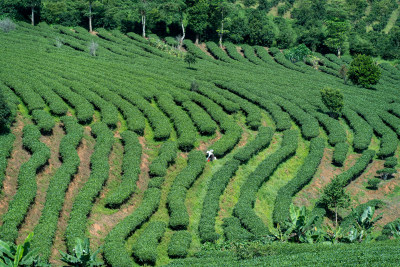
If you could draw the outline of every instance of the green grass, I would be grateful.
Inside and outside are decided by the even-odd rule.
[[[388,34],[395,24],[397,20],[400,13],[400,6],[395,10],[393,11],[388,21],[388,22],[383,31],[384,33]]]

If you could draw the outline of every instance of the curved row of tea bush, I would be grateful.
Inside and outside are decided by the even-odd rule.
[[[206,113],[203,109],[196,104],[191,101],[183,101],[182,106],[186,111],[189,115],[196,126],[198,130],[201,135],[210,135],[214,134],[217,128],[217,125],[214,120],[211,119],[210,115]]]
[[[3,183],[5,176],[5,171],[7,167],[7,160],[10,156],[13,148],[13,144],[15,139],[16,138],[14,134],[10,133],[6,134],[0,134],[0,188],[3,188]]]
[[[32,153],[32,154],[29,160],[21,165],[18,176],[18,189],[9,204],[8,211],[2,216],[3,224],[0,229],[0,238],[5,241],[14,242],[18,236],[18,228],[23,221],[31,204],[34,200],[37,190],[36,175],[37,171],[47,163],[50,157],[50,149],[43,143],[38,140],[41,136],[39,129],[33,125],[29,124],[23,127],[23,146]]]
[[[289,130],[284,132],[282,143],[280,148],[260,163],[254,171],[250,173],[240,190],[240,197],[234,208],[233,213],[235,217],[239,218],[243,226],[253,234],[258,237],[264,236],[269,233],[268,227],[263,222],[260,217],[258,217],[253,209],[257,192],[262,184],[267,181],[279,165],[294,154],[298,145],[298,132],[295,130]]]
[[[122,140],[124,147],[124,152],[122,164],[122,173],[121,182],[115,191],[108,195],[105,199],[105,205],[109,207],[114,208],[119,207],[123,203],[135,192],[137,188],[136,183],[139,177],[142,152],[142,147],[138,139],[138,136],[133,132],[129,131],[125,131],[121,133]]]
[[[249,63],[249,61],[244,58],[237,50],[236,46],[233,44],[229,42],[225,42],[227,43],[224,43],[225,48],[228,55],[233,59],[243,63]]]
[[[371,140],[373,135],[373,131],[371,126],[364,120],[354,111],[348,108],[344,108],[343,110],[343,114],[348,122],[349,126],[350,126],[354,133],[353,146],[356,151],[362,151],[368,148],[368,147],[371,142]]]
[[[190,151],[194,146],[196,139],[196,129],[193,124],[193,123],[187,113],[183,111],[180,107],[176,105],[174,101],[170,95],[160,94],[157,98],[157,103],[159,107],[173,122],[178,138],[177,140],[179,149],[183,151]]]
[[[164,177],[166,174],[168,166],[175,161],[176,156],[177,152],[177,146],[176,142],[172,141],[167,141],[162,144],[157,157],[153,160],[149,167],[149,175],[152,177]]]
[[[51,248],[53,244],[53,240],[56,232],[59,216],[65,200],[65,194],[68,188],[68,186],[73,176],[77,172],[80,162],[80,160],[76,149],[80,143],[83,136],[83,128],[74,117],[65,116],[61,118],[64,125],[66,134],[62,139],[60,143],[59,152],[62,159],[62,164],[58,169],[50,181],[46,196],[46,201],[43,208],[40,219],[34,230],[35,235],[32,240],[32,247],[37,248],[42,257],[46,262],[51,257]]]
[[[80,190],[74,201],[65,235],[68,251],[72,252],[73,249],[76,243],[76,238],[80,238],[83,240],[85,236],[87,217],[91,210],[95,199],[101,190],[108,178],[109,174],[109,163],[108,159],[114,140],[113,134],[104,123],[96,123],[92,125],[92,133],[96,138],[96,142],[93,153],[90,158],[91,170],[90,176],[88,180]]]
[[[188,252],[192,239],[190,232],[185,230],[181,230],[181,231],[174,232],[168,245],[168,250],[167,250],[169,258],[184,258],[187,256]]]
[[[228,99],[227,99],[219,94],[214,89],[208,88],[204,86],[200,86],[197,91],[220,106],[221,107],[229,114],[235,113],[235,112],[239,111],[240,107],[239,104],[236,103]]]
[[[139,264],[150,264],[154,265],[156,261],[157,257],[157,247],[160,240],[164,234],[166,226],[165,222],[159,221],[152,221],[144,230],[133,245],[132,250],[133,250],[133,254]]]
[[[125,239],[137,229],[146,221],[149,219],[152,214],[156,211],[159,206],[161,196],[161,192],[159,188],[150,188],[145,191],[143,200],[138,208],[115,226],[108,234],[105,239],[104,248],[104,256],[107,263],[111,266],[133,266],[134,262],[129,253],[125,248]]]
[[[187,166],[178,174],[174,181],[168,194],[167,201],[167,206],[170,212],[169,227],[173,229],[186,229],[189,224],[189,215],[186,208],[185,204],[186,194],[188,189],[190,188],[197,178],[202,172],[205,166],[206,160],[203,152],[195,150],[189,153]]]
[[[296,176],[292,179],[284,186],[279,189],[275,201],[273,213],[272,219],[273,218],[274,225],[278,224],[282,225],[290,217],[290,213],[289,211],[293,196],[297,193],[306,185],[310,182],[318,168],[322,159],[324,153],[325,143],[324,138],[318,137],[311,140],[309,153],[305,159],[303,164],[297,172]]]
[[[211,41],[205,43],[208,50],[213,57],[224,62],[231,63],[235,61],[231,59],[217,44]]]
[[[51,133],[52,130],[55,125],[55,122],[52,116],[47,112],[43,110],[33,110],[32,113],[32,117],[40,131],[44,133]]]
[[[256,55],[253,47],[249,45],[245,44],[244,43],[241,47],[244,53],[244,56],[251,62],[257,65],[263,65],[264,63],[265,62],[258,57]]]

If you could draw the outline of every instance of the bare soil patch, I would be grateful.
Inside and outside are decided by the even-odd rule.
[[[202,44],[197,44],[198,47],[206,54],[212,58],[215,59],[208,50],[207,51],[206,44],[204,43],[200,43]]]
[[[216,137],[210,140],[205,141],[201,141],[199,147],[196,149],[205,152],[207,151],[210,146],[219,140],[222,136],[222,135],[217,129],[216,133]]]
[[[244,53],[241,47],[237,46],[236,45],[236,49],[238,53],[244,57],[245,57]]]

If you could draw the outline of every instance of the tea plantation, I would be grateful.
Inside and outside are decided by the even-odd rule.
[[[351,56],[319,55],[319,67],[307,60],[293,63],[279,49],[226,43],[222,49],[212,41],[199,46],[185,39],[183,52],[174,48],[174,39],[159,40],[156,35],[146,39],[136,34],[98,29],[94,36],[81,27],[71,28],[55,25],[40,24],[36,26],[20,22],[14,31],[0,33],[0,90],[11,109],[14,120],[10,131],[0,134],[0,240],[19,244],[33,231],[31,246],[38,249],[41,259],[54,265],[62,265],[59,250],[73,253],[77,240],[88,237],[93,251],[101,247],[98,259],[110,266],[154,265],[187,266],[256,266],[365,265],[396,266],[400,260],[399,239],[393,240],[400,232],[393,222],[400,217],[399,139],[400,135],[400,67],[385,63],[379,65],[382,76],[377,84],[368,89],[344,82],[338,73],[343,65],[350,66]],[[337,210],[343,233],[335,232],[335,210],[322,204],[322,191],[337,178],[350,197],[349,206]],[[340,89],[345,99],[341,117],[332,117],[320,97],[320,90],[328,87]],[[367,206],[376,208],[375,217],[382,212],[382,218],[373,223],[374,227],[351,238],[345,227],[354,224]],[[317,216],[310,229],[303,228],[284,238],[286,224],[293,218],[293,203],[311,216]],[[368,179],[381,178],[376,190],[368,189]],[[193,54],[197,61],[189,67],[184,58],[187,53]],[[213,149],[215,161],[206,161],[206,151]],[[88,48],[96,44],[95,54]]]

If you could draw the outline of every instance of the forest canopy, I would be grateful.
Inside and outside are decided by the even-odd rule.
[[[342,54],[346,53],[379,56],[385,59],[400,59],[400,23],[399,6],[396,0],[334,0],[330,1],[318,0],[244,0],[240,1],[228,0],[66,0],[0,0],[0,18],[9,17],[16,20],[28,21],[34,24],[44,22],[48,24],[60,24],[66,26],[81,26],[94,31],[98,28],[117,29],[123,32],[135,32],[145,35],[153,33],[161,37],[168,36],[206,41],[211,40],[230,41],[236,43],[246,43],[251,45],[274,46],[284,49],[304,44],[311,50],[326,53]]]

